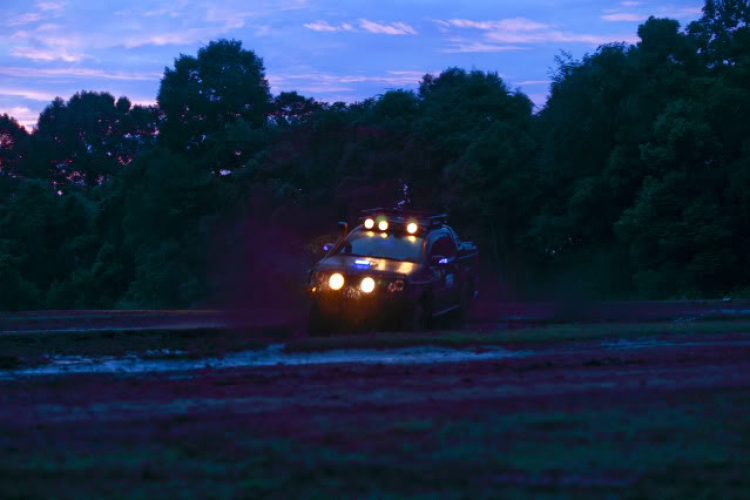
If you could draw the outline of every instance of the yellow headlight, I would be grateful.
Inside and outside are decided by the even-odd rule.
[[[370,293],[374,290],[375,286],[375,281],[370,277],[366,277],[361,281],[360,288],[361,290],[366,293]]]
[[[375,223],[373,219],[369,218],[364,221],[364,227],[367,229],[371,229],[373,228]]]
[[[331,289],[336,290],[340,290],[344,285],[344,276],[339,273],[335,273],[330,276],[329,281],[329,285]]]
[[[389,225],[387,221],[383,220],[381,220],[378,224],[378,226],[379,230],[384,231],[385,231],[388,229]]]
[[[417,232],[418,228],[417,224],[412,222],[407,225],[407,231],[409,234],[413,234]]]

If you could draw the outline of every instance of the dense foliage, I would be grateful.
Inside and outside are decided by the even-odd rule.
[[[548,103],[535,114],[531,101],[494,74],[453,68],[423,79],[417,91],[397,90],[355,104],[321,103],[293,92],[271,95],[261,59],[235,41],[214,41],[193,56],[182,55],[165,71],[155,107],[132,106],[129,100],[87,91],[50,103],[31,134],[10,117],[0,115],[0,309],[147,307],[187,307],[213,303],[244,282],[264,289],[276,283],[268,272],[288,273],[290,284],[300,279],[316,237],[330,232],[334,221],[375,205],[445,210],[461,232],[479,243],[487,264],[513,297],[542,297],[553,292],[603,298],[713,297],[748,292],[750,277],[750,3],[746,0],[707,0],[703,17],[682,30],[675,20],[651,18],[639,27],[638,45],[606,45],[577,61],[564,54],[558,58]]]

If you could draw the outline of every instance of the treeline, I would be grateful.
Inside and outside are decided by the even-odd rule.
[[[376,204],[446,211],[460,232],[480,245],[484,259],[511,298],[542,298],[553,293],[601,298],[717,297],[750,292],[750,8],[747,0],[706,1],[703,17],[682,30],[676,20],[650,18],[637,30],[642,42],[633,46],[609,44],[577,61],[563,54],[553,70],[550,100],[537,114],[526,95],[507,86],[497,74],[453,69],[422,79],[418,91],[396,90],[351,105],[321,103],[293,92],[271,95],[261,59],[235,41],[214,41],[193,56],[181,55],[164,74],[155,107],[132,106],[127,99],[83,91],[66,102],[57,98],[43,113],[31,135],[9,116],[0,116],[0,309],[178,307],[213,305],[231,295],[269,297],[267,290],[295,287],[320,240],[315,237],[332,230],[335,220]]]

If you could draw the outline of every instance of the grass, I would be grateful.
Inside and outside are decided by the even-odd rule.
[[[605,409],[591,403],[576,410],[552,409],[501,413],[482,407],[460,417],[436,414],[428,416],[367,414],[361,421],[317,415],[309,420],[310,432],[323,439],[269,435],[242,424],[241,419],[228,417],[220,429],[201,426],[200,416],[181,417],[163,428],[152,428],[149,423],[131,423],[125,428],[132,438],[110,438],[111,429],[94,426],[54,440],[42,438],[48,430],[31,430],[29,435],[7,436],[0,451],[0,496],[4,498],[241,498],[520,498],[621,499],[746,498],[750,491],[749,458],[746,444],[750,438],[750,423],[746,411],[749,392],[742,389],[674,396],[664,402],[612,401]]]
[[[486,332],[460,331],[437,331],[423,334],[385,333],[370,335],[304,339],[286,344],[286,352],[305,352],[357,348],[393,348],[414,346],[435,345],[458,348],[463,347],[498,345],[532,342],[579,341],[620,338],[638,338],[720,334],[750,333],[750,320],[714,320],[676,323],[672,322],[634,323],[565,324],[534,327],[494,330]]]

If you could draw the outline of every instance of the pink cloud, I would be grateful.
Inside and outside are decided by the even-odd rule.
[[[527,50],[530,48],[513,45],[502,45],[490,44],[482,42],[478,42],[456,41],[455,46],[440,50],[444,53],[491,53],[515,51]]]
[[[383,23],[373,22],[366,19],[360,19],[360,27],[368,32],[376,34],[397,35],[417,35],[418,33],[414,28],[407,24],[402,22]]]
[[[137,81],[149,81],[158,80],[162,77],[161,73],[116,72],[103,71],[98,69],[74,67],[68,68],[40,68],[18,67],[0,67],[0,75],[19,78],[98,78],[110,80]]]
[[[50,11],[59,10],[64,8],[66,4],[65,2],[37,2],[36,7],[43,11]]]
[[[454,19],[446,21],[435,20],[442,32],[451,28],[466,29],[476,29],[484,32],[483,39],[470,41],[461,40],[456,47],[443,50],[443,52],[498,52],[525,49],[518,44],[534,44],[554,42],[561,43],[582,43],[596,46],[616,41],[624,41],[630,43],[636,43],[639,39],[633,35],[601,35],[572,33],[559,30],[550,25],[519,17],[492,21],[476,21],[464,19]],[[457,38],[451,41],[458,42]]]
[[[503,43],[526,43],[530,44],[555,42],[560,43],[581,43],[596,46],[608,43],[617,42],[637,43],[639,39],[636,35],[604,35],[582,34],[572,33],[555,30],[551,30],[542,32],[534,33],[492,32],[486,34],[486,39],[494,42]]]
[[[30,100],[45,102],[48,101],[52,101],[56,96],[52,94],[48,93],[24,89],[8,88],[0,87],[0,95],[4,96],[19,97]]]
[[[631,13],[615,13],[601,16],[604,21],[613,22],[618,22],[622,21],[629,22],[640,22],[645,20],[649,17],[646,15]]]
[[[30,129],[36,125],[38,121],[39,113],[32,110],[24,106],[15,106],[10,108],[0,108],[0,115],[6,114],[16,119],[17,122],[26,129]]]
[[[495,21],[475,21],[463,19],[453,19],[443,23],[448,25],[460,28],[473,28],[483,30],[497,30],[520,31],[534,31],[549,28],[549,25],[540,23],[521,17],[506,19]]]
[[[323,32],[353,31],[355,30],[352,25],[348,23],[343,23],[337,26],[331,25],[327,22],[322,20],[319,20],[312,23],[307,23],[303,26],[314,31]]]
[[[20,26],[28,24],[39,21],[42,17],[39,13],[29,13],[23,15],[17,16],[12,18],[5,23],[8,26]]]

